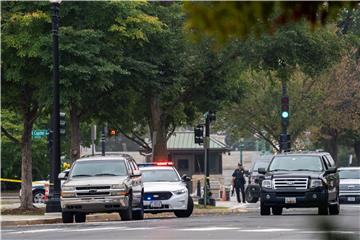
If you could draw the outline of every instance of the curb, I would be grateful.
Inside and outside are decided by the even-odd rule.
[[[57,218],[44,219],[22,220],[15,220],[1,221],[1,227],[8,226],[34,225],[41,224],[51,224],[62,223],[62,217],[55,217]],[[245,209],[194,209],[192,216],[198,216],[218,214],[223,215],[238,213],[245,213],[249,211]],[[110,214],[96,214],[87,216],[87,222],[106,221],[121,221],[119,214],[115,213]],[[155,218],[165,216],[158,214],[146,214],[145,219]],[[164,215],[167,216],[169,215]]]

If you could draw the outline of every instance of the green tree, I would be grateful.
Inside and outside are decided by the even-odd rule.
[[[157,16],[161,23],[161,28],[151,32],[146,31],[146,40],[141,45],[130,43],[126,48],[125,55],[133,56],[127,68],[130,73],[128,82],[131,78],[131,90],[127,90],[127,95],[133,96],[129,98],[118,93],[120,87],[115,86],[116,94],[111,95],[109,100],[104,100],[108,103],[113,102],[122,104],[107,104],[105,119],[112,119],[109,123],[133,140],[139,143],[148,151],[153,151],[153,159],[168,159],[168,154],[166,144],[167,140],[177,126],[189,124],[202,113],[208,110],[217,110],[221,103],[237,93],[238,88],[231,86],[232,79],[226,77],[227,65],[231,60],[232,55],[224,51],[216,53],[210,48],[210,41],[206,40],[198,44],[193,44],[186,38],[186,34],[183,30],[184,15],[181,3],[150,3],[145,10],[149,15]],[[152,140],[153,148],[143,138],[147,135]]]
[[[1,127],[2,133],[14,143],[20,146],[21,152],[21,168],[22,190],[21,208],[26,209],[32,209],[32,149],[31,134],[34,123],[44,109],[44,98],[39,89],[43,89],[48,83],[51,75],[49,66],[44,62],[42,56],[51,53],[48,51],[50,44],[50,18],[47,12],[40,10],[44,8],[44,3],[23,3],[6,2],[2,4],[2,91],[1,100],[4,108],[21,116],[22,125],[21,138],[14,136],[5,127],[7,123],[3,123]]]
[[[350,9],[356,6],[357,2],[324,2],[320,1],[316,2],[285,1],[273,2],[268,1],[264,2],[224,2],[186,2],[185,7],[188,17],[186,27],[196,39],[202,38],[204,36],[209,36],[215,39],[215,41],[221,44],[230,40],[240,38],[245,38],[253,33],[259,34],[263,32],[274,32],[280,27],[292,22],[297,22],[303,19],[311,23],[312,26],[321,25],[336,18],[340,10],[345,7]]]
[[[282,81],[286,82],[290,99],[290,123],[289,130],[293,144],[300,135],[318,119],[317,114],[320,103],[324,98],[322,84],[319,78],[328,68],[340,58],[344,44],[335,33],[327,29],[318,29],[314,31],[302,23],[297,23],[279,28],[272,36],[264,35],[260,38],[250,38],[243,43],[240,52],[241,59],[238,65],[245,71],[240,74],[239,81],[246,83],[246,90],[241,101],[232,105],[224,113],[224,119],[223,123],[226,128],[234,131],[249,132],[265,139],[278,151],[277,143],[280,132],[280,105]]]

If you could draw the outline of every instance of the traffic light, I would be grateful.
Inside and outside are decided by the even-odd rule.
[[[291,148],[290,135],[288,134],[280,134],[279,144],[280,146],[280,150],[282,150],[286,152],[291,150]]]
[[[112,128],[108,128],[108,136],[111,136],[109,137],[117,135],[118,133],[118,131],[117,130]]]
[[[200,144],[201,145],[204,141],[204,126],[202,125],[197,125],[194,129],[194,139],[196,144]]]
[[[66,122],[65,118],[66,114],[64,112],[60,112],[59,114],[60,118],[60,126],[59,131],[60,129],[60,134],[63,134],[63,136],[66,132]]]
[[[289,97],[287,96],[283,96],[281,99],[281,122],[284,127],[287,127],[289,122]]]
[[[216,119],[216,112],[214,111],[208,111],[206,115],[207,120],[210,122],[217,120]]]

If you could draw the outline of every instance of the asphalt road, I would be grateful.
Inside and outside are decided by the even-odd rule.
[[[256,209],[251,210],[247,213],[224,215],[217,215],[195,216],[186,219],[172,218],[157,218],[140,221],[120,222],[122,221],[102,222],[96,222],[80,224],[58,224],[42,225],[19,227],[4,227],[1,231],[1,235],[2,239],[60,239],[64,240],[77,239],[185,239],[290,239],[360,239],[360,205],[342,205],[340,216],[317,216],[317,209],[296,209],[286,210],[282,216],[260,216]],[[325,228],[318,227],[325,222],[332,226]]]

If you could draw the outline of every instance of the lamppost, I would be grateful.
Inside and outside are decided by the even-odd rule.
[[[60,199],[60,180],[58,179],[58,175],[60,172],[60,162],[61,164],[60,155],[60,100],[59,77],[59,38],[58,34],[59,30],[59,9],[61,0],[50,0],[52,7],[53,14],[52,17],[52,26],[53,48],[53,105],[52,120],[51,129],[53,138],[52,141],[52,150],[50,182],[49,195],[49,199],[46,208],[46,212],[61,212]]]
[[[240,164],[243,165],[243,150],[245,145],[243,144],[244,138],[240,138],[240,143],[239,147],[240,153]]]

